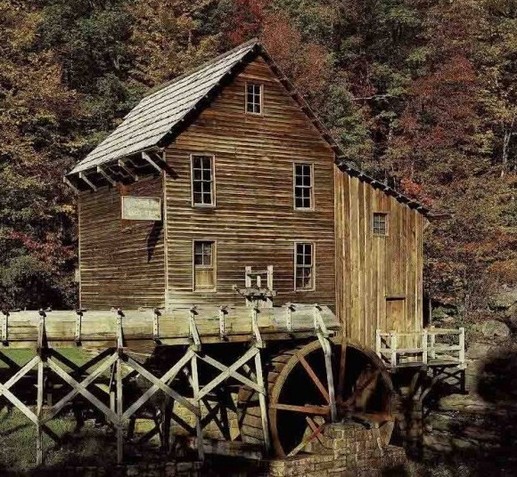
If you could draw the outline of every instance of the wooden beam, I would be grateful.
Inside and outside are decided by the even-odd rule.
[[[68,186],[76,193],[80,193],[80,190],[74,185],[72,183],[65,175],[63,178],[63,182]]]
[[[114,353],[79,384],[86,388],[92,383],[101,375],[113,364],[118,360],[118,354]],[[78,388],[74,388],[68,393],[54,405],[50,409],[45,418],[42,422],[47,422],[54,418],[65,406],[73,400],[76,395],[80,392]]]
[[[259,392],[259,403],[261,415],[261,423],[263,432],[264,440],[264,444],[266,452],[270,452],[271,444],[269,430],[268,416],[267,412],[266,393],[267,392],[262,367],[260,349],[257,349],[257,353],[255,355],[255,366],[257,382],[258,386],[262,389]]]
[[[252,347],[240,358],[226,369],[227,370],[220,374],[201,389],[199,393],[198,399],[200,399],[208,393],[222,382],[227,379],[238,369],[244,364],[248,361],[253,358],[258,351],[258,348]]]
[[[93,191],[97,191],[97,186],[96,186],[86,177],[85,173],[81,172],[79,172],[79,178],[83,180]]]
[[[162,168],[150,157],[148,153],[144,151],[143,153],[142,151],[142,158],[145,160],[151,165],[160,173],[162,172]]]
[[[194,353],[191,360],[192,380],[193,396],[198,405],[198,409],[199,413],[196,416],[196,429],[197,439],[198,457],[202,462],[204,459],[204,446],[202,429],[201,418],[201,414],[200,401],[202,397],[200,394],[199,379],[197,361],[197,355]]]
[[[116,184],[116,181],[111,178],[107,173],[101,166],[97,166],[97,173],[98,173],[102,176],[113,186],[117,185]]]
[[[70,386],[81,394],[91,403],[96,407],[116,426],[119,424],[117,414],[110,409],[95,396],[91,392],[87,390],[85,386],[78,382],[62,369],[54,362],[53,358],[49,358],[47,362],[50,368]]]
[[[137,362],[128,356],[127,358],[127,365],[134,369],[153,384],[134,404],[127,409],[123,416],[124,420],[128,418],[140,407],[159,389],[160,389],[166,394],[181,404],[194,414],[198,414],[198,408],[189,401],[167,385],[165,382],[173,379],[177,374],[190,360],[193,355],[193,352],[189,350],[162,378],[158,378],[144,368]]]
[[[134,181],[138,181],[139,180],[139,176],[134,172],[129,169],[125,163],[126,162],[122,159],[119,159],[118,162],[117,161],[119,167],[127,174],[131,177],[132,177]]]
[[[116,392],[117,402],[116,411],[118,419],[118,424],[116,428],[117,440],[117,463],[120,464],[123,462],[123,429],[124,429],[122,416],[123,414],[123,395],[122,372],[122,364],[121,357],[119,354],[116,364]]]

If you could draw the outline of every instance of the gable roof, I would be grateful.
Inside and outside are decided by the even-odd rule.
[[[401,202],[425,215],[430,215],[430,211],[421,204],[405,196],[383,183],[372,178],[358,169],[348,159],[345,153],[326,128],[258,40],[252,39],[185,74],[177,78],[157,91],[143,98],[114,131],[70,171],[66,176],[72,177],[90,170],[96,171],[98,166],[107,165],[115,161],[144,151],[166,147],[192,122],[198,112],[208,105],[224,85],[236,75],[239,69],[259,55],[263,58],[280,81],[335,153],[337,166],[343,171],[364,181],[394,197]]]
[[[133,110],[126,116],[121,124],[102,142],[72,169],[71,174],[83,171],[95,166],[99,166],[109,162],[156,146],[165,135],[185,117],[221,80],[228,73],[256,46],[257,42],[253,40],[244,44],[205,64],[190,74],[180,76],[170,84],[143,98]]]

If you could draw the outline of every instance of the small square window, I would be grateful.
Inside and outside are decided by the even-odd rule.
[[[388,213],[373,213],[373,223],[372,221],[373,233],[374,235],[385,236],[388,234]]]
[[[253,114],[262,114],[262,101],[263,87],[261,84],[253,83],[246,83],[246,101],[245,112]]]

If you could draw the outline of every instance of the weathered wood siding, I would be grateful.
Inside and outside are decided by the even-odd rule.
[[[423,250],[422,243],[424,216],[404,205],[391,196],[365,182],[341,172],[335,169],[336,244],[336,289],[338,318],[345,324],[344,329],[348,338],[373,348],[376,327],[382,330],[416,331],[422,328],[422,284]],[[388,236],[374,236],[372,229],[372,217],[374,212],[388,212]]]
[[[233,284],[244,288],[244,268],[247,264],[260,270],[270,264],[274,265],[274,288],[279,292],[275,303],[296,302],[320,303],[334,306],[334,250],[333,153],[299,107],[287,93],[261,58],[248,65],[220,95],[166,151],[166,161],[174,173],[166,179],[167,205],[168,305],[199,303],[241,304],[245,301],[232,288]],[[211,210],[191,207],[190,157],[193,153],[215,154],[217,206]],[[192,265],[192,240],[215,240],[217,253],[217,292],[193,292]],[[309,241],[315,244],[316,266],[316,291],[294,292],[294,241]],[[293,210],[293,162],[309,162],[314,164],[314,187],[315,209],[312,213]],[[260,116],[244,114],[245,80],[253,80],[264,84],[264,114]]]
[[[121,193],[128,195],[162,197],[162,177],[156,177],[143,180],[119,189],[104,187],[94,192],[82,192],[79,197],[79,238],[80,288],[81,306],[90,309],[109,309],[112,305],[127,308],[163,306],[165,293],[163,224],[159,223],[121,220]]]

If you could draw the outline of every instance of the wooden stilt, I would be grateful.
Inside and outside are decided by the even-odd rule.
[[[267,410],[266,395],[267,389],[264,380],[261,359],[260,351],[258,348],[255,357],[255,363],[257,383],[261,388],[258,394],[259,398],[259,403],[261,414],[261,421],[264,438],[265,449],[268,453],[271,446],[268,421]]]
[[[117,462],[120,464],[123,460],[123,422],[122,418],[123,412],[123,403],[122,368],[122,362],[120,356],[116,363],[116,392],[117,402],[116,407],[118,420],[117,429]]]
[[[199,415],[196,415],[196,428],[197,440],[198,456],[200,460],[204,461],[204,448],[202,428],[201,421],[201,417],[200,398],[199,379],[197,361],[197,357],[195,353],[191,360],[192,380],[193,394],[198,406],[199,411]]]
[[[36,457],[37,465],[41,465],[43,462],[43,454],[42,431],[42,411],[44,395],[44,365],[43,361],[40,356],[38,364],[37,373],[37,412],[36,410],[37,422],[36,426],[37,428]]]

